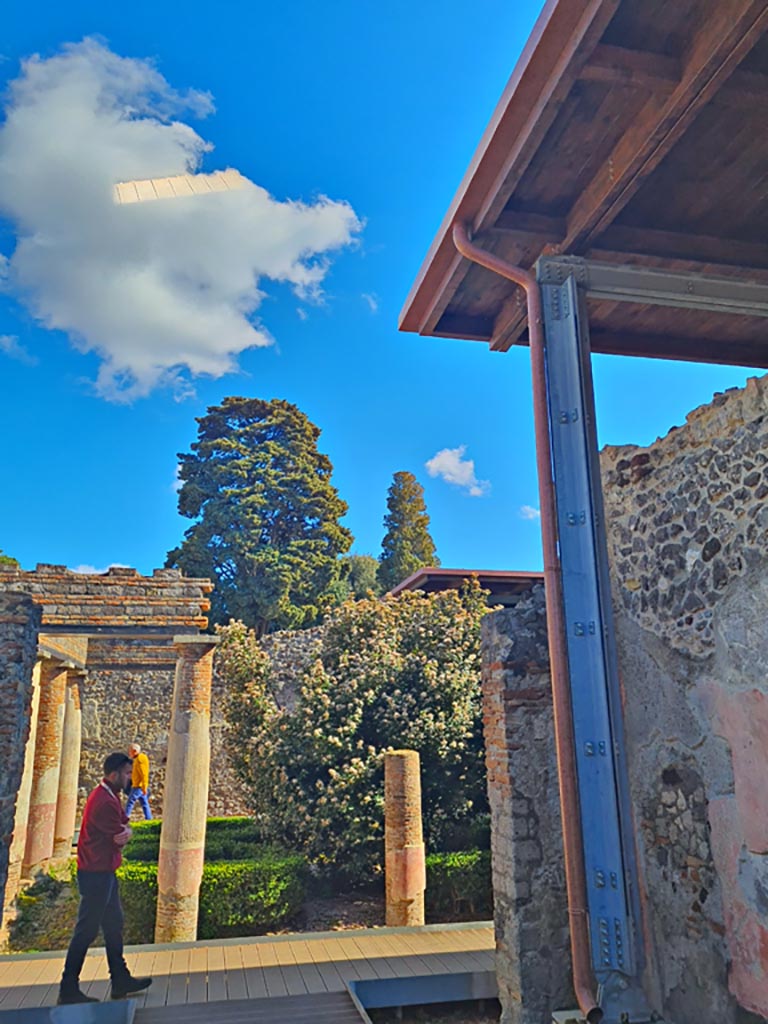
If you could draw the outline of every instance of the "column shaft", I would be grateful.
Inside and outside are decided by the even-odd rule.
[[[59,777],[54,836],[53,858],[65,858],[70,856],[74,833],[76,817],[82,734],[81,730],[80,675],[75,672],[70,672],[66,689],[66,693],[61,762]]]
[[[425,920],[424,911],[424,893],[426,886],[424,842],[423,844],[419,753],[415,751],[401,750],[385,754],[385,852],[386,924],[390,926],[423,925]]]
[[[32,873],[46,866],[53,853],[54,833],[60,769],[67,677],[67,668],[57,662],[45,660],[41,669],[40,686],[40,699],[31,788],[27,839],[24,860],[24,873]]]
[[[216,639],[208,636],[184,636],[175,638],[177,658],[166,771],[165,792],[158,870],[158,901],[155,935],[155,942],[191,941],[196,940],[200,883],[202,877],[208,797],[210,761],[210,706],[213,660]]]
[[[17,895],[22,875],[22,869],[28,833],[28,823],[36,741],[37,723],[40,700],[40,685],[41,663],[36,661],[33,672],[33,689],[30,716],[30,726],[28,738],[25,747],[22,781],[18,792],[15,811],[13,835],[9,850],[9,861],[5,900],[8,907]]]

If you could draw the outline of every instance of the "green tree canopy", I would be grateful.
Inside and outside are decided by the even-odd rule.
[[[366,554],[354,554],[343,557],[344,568],[346,572],[345,582],[348,589],[348,595],[355,599],[363,599],[371,592],[377,597],[381,592],[381,586],[378,576],[379,562],[374,556]]]
[[[189,454],[180,454],[179,513],[197,521],[186,531],[183,543],[169,553],[166,565],[181,568],[187,575],[212,577],[216,585],[212,598],[211,620],[220,624],[236,617],[261,634],[276,628],[295,628],[313,624],[333,602],[341,568],[339,556],[348,550],[353,537],[339,521],[348,509],[331,483],[332,464],[317,448],[320,430],[294,405],[286,401],[229,397],[198,420],[198,438]]]
[[[7,555],[0,548],[0,564],[6,565],[10,565],[17,568],[19,567],[19,561],[12,557]]]
[[[423,489],[412,473],[402,471],[394,474],[393,482],[389,488],[387,502],[388,512],[383,522],[387,532],[382,543],[382,552],[380,559],[379,578],[383,588],[387,591],[422,567],[440,565],[434,543],[429,531],[430,520],[426,508]]]
[[[356,883],[381,866],[383,851],[383,753],[388,749],[407,747],[420,752],[425,837],[431,850],[462,849],[476,845],[486,826],[488,810],[482,729],[479,638],[486,594],[474,580],[464,590],[425,594],[407,592],[396,597],[345,602],[325,619],[320,657],[303,672],[296,705],[290,711],[277,700],[271,659],[240,622],[221,628],[216,668],[227,684],[227,744],[255,811],[275,842],[287,843]]]

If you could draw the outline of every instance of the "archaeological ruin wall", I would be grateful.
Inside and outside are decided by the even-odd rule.
[[[768,735],[768,377],[721,395],[688,416],[686,423],[648,447],[611,447],[601,453],[606,521],[645,931],[648,942],[647,986],[652,1005],[678,1024],[715,1019],[731,1024],[768,1019],[768,788],[764,782]],[[504,611],[486,619],[484,642],[484,699],[490,788],[495,828],[494,861],[501,988],[507,992],[504,1023],[540,1020],[542,1011],[555,1007],[569,970],[566,956],[544,984],[548,1006],[536,1005],[536,991],[513,958],[537,948],[562,950],[562,918],[554,907],[525,910],[526,883],[535,885],[540,898],[557,888],[559,874],[541,881],[537,858],[562,860],[554,839],[528,835],[536,821],[520,819],[532,794],[539,818],[560,819],[551,749],[535,737],[546,730],[549,704],[543,605],[537,628]],[[540,780],[531,777],[532,763],[544,773]]]
[[[158,569],[148,578],[129,568],[113,567],[104,574],[80,575],[58,565],[41,564],[31,572],[0,564],[0,757],[3,769],[0,787],[0,894],[5,887],[6,901],[12,898],[22,877],[28,877],[53,858],[68,855],[77,818],[88,792],[100,781],[102,760],[111,750],[124,750],[136,739],[150,756],[152,807],[162,815],[171,712],[179,639],[198,637],[207,624],[209,580],[187,579],[176,569]],[[208,809],[211,815],[245,813],[247,802],[225,752],[222,684],[214,680],[211,715],[211,782]]]

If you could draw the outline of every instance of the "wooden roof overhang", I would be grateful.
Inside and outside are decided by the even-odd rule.
[[[759,0],[548,0],[422,267],[401,315],[400,329],[427,335],[485,341],[497,352],[527,341],[525,297],[519,288],[458,255],[450,235],[455,221],[467,223],[477,244],[517,266],[531,268],[542,255],[566,254],[610,265],[640,266],[768,286],[768,1]],[[768,367],[768,302],[748,304],[746,311],[623,300],[600,294],[589,298],[591,347],[599,352]]]

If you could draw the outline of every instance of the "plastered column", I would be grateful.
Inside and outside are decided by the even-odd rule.
[[[423,840],[419,754],[415,751],[401,750],[385,754],[385,852],[386,926],[424,925],[424,893],[426,886],[425,853]]]
[[[26,846],[35,749],[37,728],[37,721],[40,699],[40,685],[41,663],[37,661],[33,671],[33,688],[31,705],[29,734],[25,746],[22,780],[18,793],[16,803],[13,834],[9,850],[9,860],[5,899],[6,906],[10,905],[18,893],[22,876],[22,867]]]
[[[66,858],[70,855],[75,828],[82,735],[81,720],[80,686],[83,675],[75,670],[69,672],[66,691],[62,749],[55,820],[53,858]]]
[[[60,662],[51,660],[44,660],[40,674],[40,694],[29,809],[27,838],[23,869],[26,876],[46,866],[53,853],[54,835],[58,794],[68,668]]]
[[[183,636],[173,639],[177,654],[166,772],[165,794],[158,868],[158,896],[155,942],[191,941],[196,940],[200,883],[202,878],[209,784],[210,754],[210,703],[214,651],[217,640],[209,636]]]

